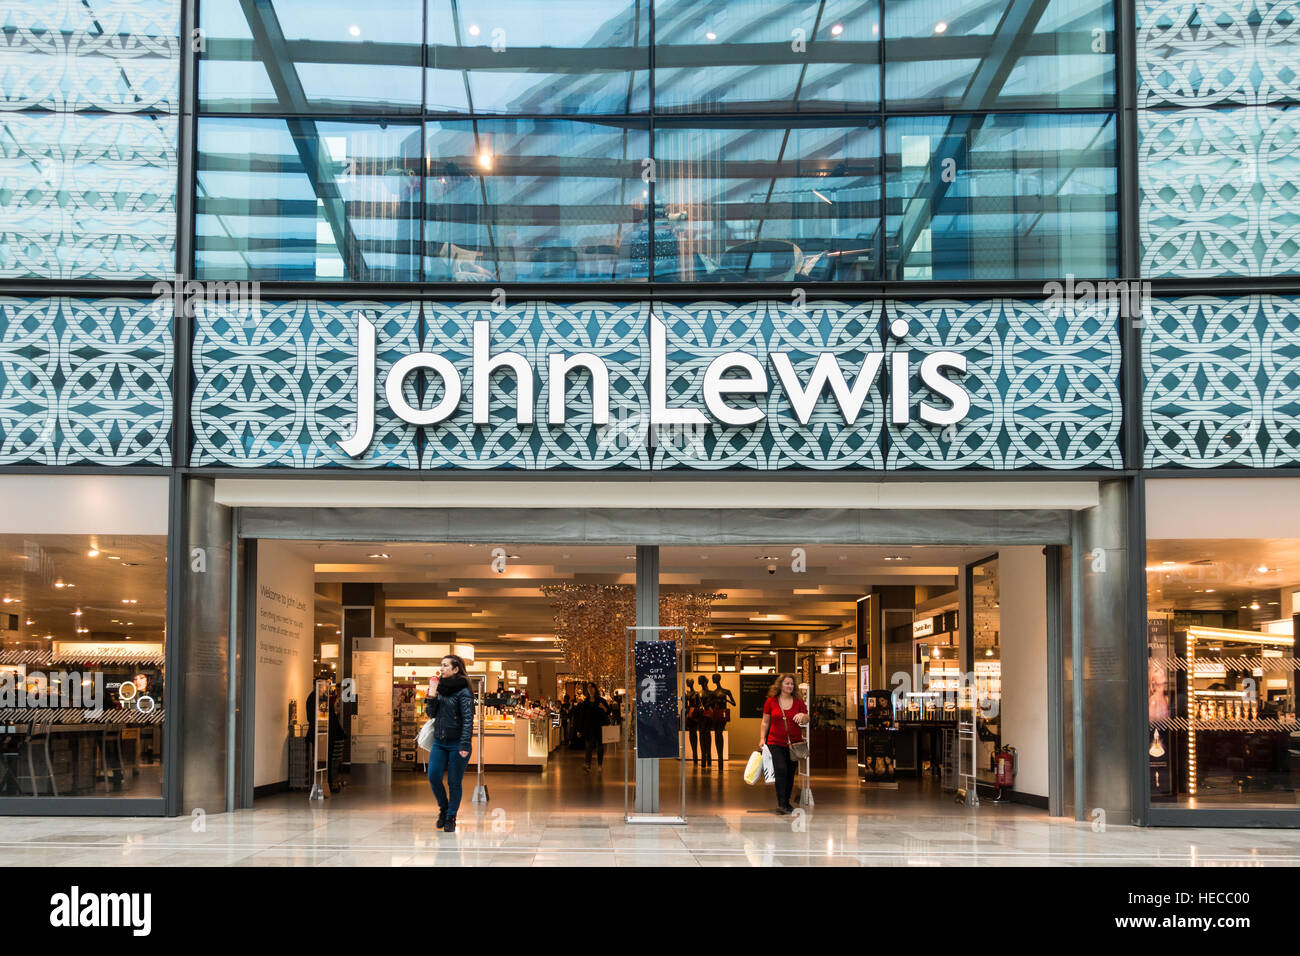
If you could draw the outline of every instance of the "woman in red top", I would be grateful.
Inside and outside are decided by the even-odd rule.
[[[790,802],[794,778],[797,768],[790,755],[789,743],[803,741],[803,729],[808,721],[808,713],[793,675],[784,674],[770,687],[763,711],[760,746],[766,745],[772,757],[779,814],[786,814],[794,812]]]

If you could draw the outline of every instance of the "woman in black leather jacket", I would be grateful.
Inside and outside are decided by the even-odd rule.
[[[434,720],[434,740],[429,754],[428,773],[430,784],[440,809],[437,826],[449,833],[455,831],[456,817],[462,797],[462,782],[471,755],[474,714],[474,699],[468,683],[468,676],[463,660],[454,654],[442,658],[441,675],[436,694],[426,699],[425,707],[428,717]],[[446,790],[442,779],[445,772],[447,779]]]

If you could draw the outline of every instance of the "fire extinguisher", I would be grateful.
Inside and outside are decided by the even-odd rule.
[[[1014,747],[1006,746],[995,752],[995,781],[998,788],[1007,789],[1014,787],[1016,767],[1016,751]]]

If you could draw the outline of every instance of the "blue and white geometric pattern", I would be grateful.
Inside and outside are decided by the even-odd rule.
[[[180,67],[179,0],[14,0],[0,5],[0,277],[131,279],[166,277],[174,272],[179,73]]]
[[[1218,105],[1252,105],[1300,101],[1300,3],[1287,0],[1138,0],[1137,62],[1139,77],[1138,103],[1140,107],[1204,107]]]
[[[124,280],[170,276],[174,271],[176,217],[175,202],[177,152],[175,116],[135,116],[114,114],[0,113],[0,277],[91,278]]]
[[[921,399],[936,402],[927,390],[912,391],[912,421],[904,426],[889,425],[889,468],[959,469],[964,468],[1013,469],[1122,468],[1119,436],[1121,421],[1120,372],[1121,354],[1117,328],[1118,302],[1073,307],[1010,299],[977,301],[938,300],[915,303],[890,303],[889,319],[904,318],[910,327],[901,347],[912,350],[912,380],[917,382],[920,360],[927,353],[947,348],[967,355],[967,373],[961,378],[971,396],[971,411],[965,420],[947,428],[922,422],[914,409]]]
[[[252,300],[237,306],[214,307],[198,302],[194,322],[191,424],[194,435],[191,464],[248,467],[418,467],[417,428],[398,419],[388,407],[382,391],[387,371],[400,356],[419,350],[419,304],[415,302],[382,303],[365,301],[335,302],[296,300],[277,303]],[[354,461],[336,444],[352,435],[356,415],[357,313],[365,314],[376,326],[375,434],[366,457]],[[417,378],[410,377],[404,390],[407,400],[417,405]]]
[[[1269,295],[1251,295],[1239,297],[1194,296],[1148,303],[1143,330],[1143,415],[1146,426],[1146,465],[1209,468],[1228,466],[1271,467],[1300,464],[1300,300]]]
[[[1199,278],[1232,275],[1268,276],[1300,273],[1300,107],[1269,107],[1214,110],[1139,111],[1142,266],[1143,275]]]
[[[178,112],[180,0],[8,0],[0,8],[0,110],[40,109],[64,112],[91,110],[123,113]]]
[[[650,302],[524,302],[494,308],[490,301],[415,304],[298,301],[259,305],[240,316],[228,308],[199,311],[194,337],[193,464],[244,467],[391,467],[434,469],[820,470],[885,468],[883,372],[854,426],[845,426],[833,397],[823,394],[806,426],[799,424],[767,358],[777,349],[788,353],[797,372],[807,375],[821,350],[833,351],[850,381],[868,353],[882,349],[882,305],[811,302],[801,309],[786,301],[657,303],[654,312],[666,325],[667,403],[700,408],[703,371],[714,357],[732,350],[750,353],[766,366],[772,391],[763,400],[767,416],[754,426],[656,431],[651,441],[643,424],[648,407]],[[938,444],[925,425],[902,430],[888,460],[893,468],[1119,468],[1118,343],[1114,318],[1053,315],[1028,303],[980,302],[900,305],[912,328],[906,341],[918,354],[947,344],[970,352],[975,416],[950,447]],[[438,425],[417,428],[395,419],[383,395],[383,380],[396,358],[421,349],[447,357],[461,374],[463,391],[459,410]],[[534,425],[516,425],[516,384],[510,370],[494,372],[487,425],[472,424],[472,323],[480,318],[491,323],[490,353],[518,352],[535,368]],[[572,375],[566,383],[567,423],[548,425],[547,354],[581,351],[600,355],[609,371],[611,423],[593,425],[588,375]],[[357,314],[360,310],[377,324],[376,429],[371,449],[354,461],[336,445],[353,434]],[[412,375],[405,384],[409,403],[429,408],[442,394],[427,394],[423,377]]]
[[[868,352],[880,349],[880,303],[811,302],[801,309],[786,301],[762,301],[749,303],[697,302],[680,305],[658,302],[655,310],[667,328],[668,403],[671,408],[687,398],[698,407],[705,370],[713,359],[726,352],[741,351],[754,355],[768,372],[770,389],[765,402],[766,416],[755,426],[726,426],[712,421],[697,438],[688,431],[656,442],[654,468],[714,470],[733,468],[768,470],[795,468],[826,470],[846,468],[881,469],[883,461],[880,440],[884,411],[878,383],[852,426],[847,426],[834,399],[824,392],[805,426],[799,423],[769,360],[771,351],[787,352],[795,370],[805,382],[821,351],[834,351],[851,385]]]
[[[170,302],[123,299],[19,298],[0,297],[0,464],[31,464],[170,465],[173,345]]]
[[[648,408],[649,341],[646,332],[650,311],[649,302],[523,302],[494,309],[491,301],[425,304],[425,349],[448,357],[462,375],[462,412],[424,431],[427,439],[422,456],[422,468],[515,469],[557,469],[649,468],[649,454],[642,431],[638,429],[639,411]],[[489,423],[475,427],[468,413],[474,382],[471,361],[472,324],[480,319],[490,322],[490,353],[514,352],[524,355],[535,370],[533,425],[517,425],[516,386],[512,370],[495,371],[489,395]],[[570,375],[566,381],[566,424],[548,425],[547,354],[552,352],[597,354],[604,359],[609,375],[611,425],[594,425],[589,375]]]

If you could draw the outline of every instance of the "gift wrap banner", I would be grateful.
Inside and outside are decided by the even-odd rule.
[[[636,685],[636,755],[638,759],[678,758],[679,754],[680,721],[677,694],[677,641],[638,641],[634,646]]]

